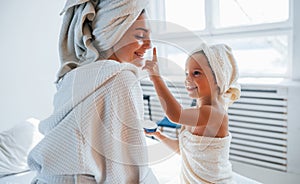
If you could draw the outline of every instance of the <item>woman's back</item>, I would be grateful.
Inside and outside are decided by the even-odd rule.
[[[113,61],[100,61],[78,68],[67,74],[61,82],[59,89],[55,97],[56,102],[53,114],[47,119],[41,122],[40,126],[40,130],[45,134],[45,138],[32,150],[29,156],[28,161],[30,168],[38,171],[38,177],[40,181],[54,181],[58,182],[57,178],[62,178],[67,179],[69,175],[77,176],[88,174],[98,182],[103,183],[138,183],[144,180],[156,181],[151,171],[147,166],[147,153],[145,149],[146,144],[144,139],[144,135],[139,123],[143,116],[143,111],[138,111],[143,108],[142,100],[137,100],[142,98],[141,88],[138,84],[136,75],[137,71],[136,67],[130,64],[123,64]],[[72,80],[73,88],[68,87]],[[102,75],[96,75],[99,71]]]

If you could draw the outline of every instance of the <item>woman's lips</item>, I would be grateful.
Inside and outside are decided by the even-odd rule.
[[[141,53],[135,52],[135,55],[140,58],[143,58],[144,57],[144,53]]]

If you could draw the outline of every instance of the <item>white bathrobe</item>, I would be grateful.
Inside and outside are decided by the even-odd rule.
[[[182,159],[181,179],[181,183],[188,184],[198,184],[217,183],[228,184],[234,183],[233,180],[232,166],[229,160],[229,152],[231,137],[231,133],[229,136],[222,138],[217,138],[200,136],[194,135],[184,128],[179,135],[179,142]]]
[[[39,171],[37,177],[40,181],[54,181],[62,175],[67,176],[81,175],[90,176],[98,183],[115,183],[119,184],[124,183],[158,183],[147,163],[147,149],[145,141],[145,137],[140,122],[143,118],[143,106],[142,93],[137,76],[137,69],[134,65],[128,64],[123,64],[110,60],[105,61],[98,61],[75,69],[66,74],[63,79],[59,84],[58,90],[54,98],[54,111],[52,115],[40,123],[40,131],[46,136],[31,152],[28,158],[28,163],[31,169]],[[70,180],[70,183],[75,182]],[[53,180],[50,178],[57,178]]]

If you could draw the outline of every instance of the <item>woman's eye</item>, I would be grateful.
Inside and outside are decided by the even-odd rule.
[[[135,38],[140,39],[144,39],[146,37],[142,35],[135,35]]]

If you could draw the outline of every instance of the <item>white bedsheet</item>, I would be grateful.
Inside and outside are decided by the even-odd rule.
[[[16,174],[9,175],[4,177],[0,178],[0,184],[30,184],[33,178],[35,177],[36,173],[35,171],[26,171],[28,172],[24,172]]]
[[[178,165],[176,161],[178,157],[172,157],[166,161],[153,166],[152,166],[154,174],[158,177],[159,183],[164,184],[179,184],[179,181],[177,169]],[[27,172],[21,173],[0,178],[0,184],[30,184],[36,173],[33,171],[29,171]],[[259,183],[255,181],[240,175],[236,173],[234,173],[234,180],[237,181],[237,184],[259,184]]]
[[[174,153],[162,144],[153,139],[147,138],[147,143],[149,146],[149,154],[150,166],[157,178],[161,184],[179,184],[179,178],[180,166],[181,162],[180,160],[180,156]],[[0,184],[30,184],[31,180],[34,178],[36,173],[33,171],[29,171],[27,172],[21,173],[0,178]],[[235,172],[233,174],[234,180],[238,184],[258,184],[260,183],[251,179],[240,175]]]

